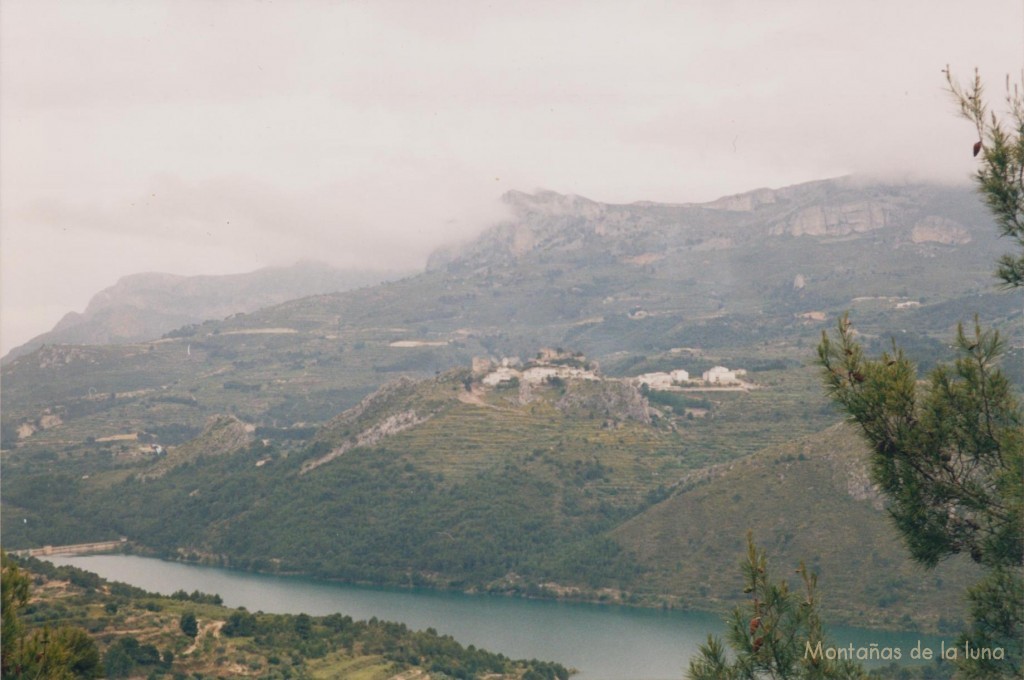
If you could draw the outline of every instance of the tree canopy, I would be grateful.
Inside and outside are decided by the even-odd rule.
[[[978,139],[974,146],[974,156],[980,156],[980,162],[975,174],[975,181],[1002,234],[1015,242],[1017,250],[1000,257],[996,274],[1008,288],[1024,286],[1024,102],[1019,84],[1012,84],[1007,76],[1005,101],[1008,120],[1001,120],[997,114],[990,110],[985,98],[984,86],[977,69],[970,84],[965,86],[956,81],[948,67],[945,71],[948,87],[955,99],[961,116],[973,123],[977,129]]]
[[[773,582],[765,552],[754,545],[752,534],[747,532],[748,553],[742,565],[749,602],[745,607],[736,607],[727,621],[726,641],[733,654],[727,654],[725,644],[711,635],[700,649],[700,655],[690,660],[687,676],[690,680],[736,680],[768,677],[783,680],[853,679],[865,677],[861,667],[846,649],[839,650],[829,645],[818,613],[817,578],[802,563],[797,570],[803,585],[802,591],[791,591],[785,580]]]
[[[867,358],[847,315],[841,317],[834,338],[823,332],[818,354],[827,393],[859,427],[871,449],[870,467],[873,481],[887,497],[889,513],[914,559],[928,567],[961,552],[987,570],[983,579],[967,591],[972,621],[960,638],[977,649],[1002,650],[1000,658],[958,660],[961,675],[978,678],[1019,677],[1024,667],[1024,442],[1024,415],[1016,391],[997,365],[1006,345],[998,330],[984,329],[975,316],[972,333],[958,325],[955,362],[934,368],[924,381],[918,381],[917,368],[897,345],[877,358]],[[1008,124],[989,110],[978,73],[968,87],[958,84],[946,68],[947,82],[963,116],[975,124],[979,136],[972,152],[980,160],[974,179],[1003,236],[1013,239],[1017,248],[999,259],[996,274],[1006,288],[1015,289],[1024,285],[1024,105],[1018,88],[1007,83]]]
[[[1024,510],[1021,481],[1024,471],[1024,417],[1011,385],[996,365],[1005,344],[998,332],[976,326],[969,336],[960,325],[957,335],[958,357],[953,365],[936,366],[923,386],[918,384],[916,367],[898,347],[876,359],[866,358],[847,315],[840,319],[835,339],[824,334],[818,350],[827,392],[860,427],[872,450],[871,464],[872,478],[889,500],[889,512],[915,560],[930,567],[953,554],[966,553],[976,562],[991,567],[1019,564],[1024,557]]]
[[[31,586],[30,577],[1,551],[2,575],[0,579],[0,611],[2,615],[2,633],[0,655],[0,673],[4,677],[55,680],[72,680],[76,678],[96,678],[102,675],[98,647],[86,632],[80,628],[65,626],[54,629],[47,627],[27,632],[18,617],[18,611],[28,603]]]

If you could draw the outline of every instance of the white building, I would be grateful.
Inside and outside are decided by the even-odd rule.
[[[646,384],[650,389],[659,390],[663,390],[672,386],[673,382],[672,376],[668,373],[664,372],[654,372],[640,375],[633,379],[636,383],[641,385]]]
[[[481,381],[485,386],[495,387],[504,382],[508,382],[514,379],[519,379],[521,375],[520,371],[511,368],[503,367],[499,367],[484,377]]]
[[[563,366],[535,366],[525,369],[522,373],[522,379],[526,382],[532,384],[542,384],[550,378],[555,377],[563,379],[573,379],[596,380],[598,379],[597,375],[592,371],[585,370],[580,368]]]
[[[639,385],[646,384],[650,389],[661,390],[669,389],[676,385],[689,381],[690,377],[688,371],[681,369],[677,369],[670,372],[653,372],[640,375],[632,379],[634,383]]]
[[[720,384],[733,383],[737,382],[737,376],[736,372],[723,366],[716,366],[703,373],[703,381],[709,384]]]
[[[557,376],[561,377],[562,370],[558,367],[548,366],[537,366],[528,368],[523,371],[523,380],[528,383],[533,384],[542,384],[549,378]]]
[[[541,349],[537,361],[528,363],[526,369],[518,358],[503,358],[498,366],[491,365],[490,371],[480,380],[483,385],[493,387],[514,380],[519,380],[525,385],[542,385],[551,378],[593,380],[599,380],[597,373],[581,355],[571,355],[551,349]],[[576,359],[575,365],[552,364],[547,362],[567,358]],[[477,363],[474,359],[474,368],[483,366],[483,362]]]
[[[689,381],[690,377],[688,371],[681,369],[677,369],[670,372],[671,379],[675,383],[683,383]]]

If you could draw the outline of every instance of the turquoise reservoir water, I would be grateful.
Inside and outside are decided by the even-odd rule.
[[[345,585],[303,578],[262,575],[126,555],[48,557],[53,563],[71,565],[154,592],[169,594],[178,590],[218,593],[229,607],[243,606],[252,611],[322,615],[340,612],[358,619],[376,618],[402,622],[417,630],[431,627],[460,641],[513,657],[552,660],[579,670],[581,680],[680,680],[690,658],[709,633],[721,634],[725,627],[719,616],[697,612],[675,612],[419,590],[394,590]],[[913,633],[885,632],[839,627],[830,629],[837,644],[867,647],[871,644],[902,648],[905,662],[917,641],[938,650],[940,638]]]

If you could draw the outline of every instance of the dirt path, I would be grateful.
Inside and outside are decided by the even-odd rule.
[[[391,677],[389,680],[430,680],[430,676],[425,671],[418,669],[412,669]]]
[[[204,638],[212,634],[214,638],[219,637],[222,629],[226,622],[217,620],[209,622],[202,625],[193,643],[186,649],[182,653],[182,655],[188,655],[193,653]]]

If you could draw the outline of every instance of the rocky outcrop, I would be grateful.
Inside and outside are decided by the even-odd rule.
[[[605,205],[574,194],[564,195],[556,192],[544,190],[538,191],[532,194],[512,190],[503,195],[502,200],[513,212],[519,218],[534,216],[554,217],[558,216],[571,215],[582,217],[588,219],[597,219],[604,216],[607,211]]]
[[[811,236],[840,236],[877,230],[890,225],[889,215],[890,210],[880,203],[868,202],[859,202],[836,205],[821,205],[805,208],[786,220],[772,226],[769,230],[770,235]]]
[[[916,244],[927,243],[936,243],[944,245],[961,245],[971,242],[971,236],[961,225],[948,219],[936,216],[929,216],[915,224],[911,231],[911,241]]]
[[[526,257],[547,258],[560,253],[575,261],[590,262],[610,255],[629,265],[649,266],[651,252],[669,256],[674,252],[727,251],[759,239],[777,237],[854,238],[865,234],[897,245],[908,242],[959,245],[971,239],[968,230],[945,216],[950,193],[964,190],[923,185],[891,185],[841,177],[777,189],[759,189],[706,203],[670,204],[647,202],[608,205],[578,196],[541,191],[531,194],[513,191],[503,197],[510,219],[489,229],[469,244],[437,250],[428,263],[428,270],[476,272],[495,267],[515,266]]]
[[[384,385],[365,397],[355,406],[334,417],[325,427],[325,432],[347,429],[351,425],[377,411],[387,411],[392,403],[398,403],[415,393],[416,381],[406,377],[402,377]]]
[[[721,198],[702,206],[710,209],[740,212],[750,212],[767,205],[775,204],[779,197],[777,191],[765,188]]]
[[[556,407],[564,413],[572,413],[605,418],[609,422],[620,422],[626,420],[631,420],[647,423],[651,422],[650,408],[646,398],[642,395],[638,387],[630,383],[616,380],[573,380],[568,382],[565,394],[556,402]]]
[[[303,463],[299,474],[305,474],[343,455],[353,448],[374,446],[384,439],[416,426],[428,420],[430,416],[420,416],[415,410],[409,410],[390,415],[379,422],[346,441],[321,457]]]
[[[26,421],[21,423],[16,426],[17,439],[25,439],[33,435],[38,432],[60,426],[64,422],[59,414],[51,413],[48,408],[46,411],[33,421]]]
[[[855,500],[870,503],[873,508],[880,511],[884,509],[885,501],[877,486],[871,481],[867,466],[863,459],[848,459],[838,460],[833,457],[834,471],[834,482],[837,487],[844,489],[849,496]]]
[[[299,474],[305,474],[331,461],[355,448],[375,445],[386,438],[416,426],[430,419],[435,414],[432,408],[418,401],[417,382],[408,378],[401,378],[383,386],[373,393],[363,398],[360,403],[335,417],[323,427],[315,441],[317,445],[330,447],[328,452],[303,463]]]

